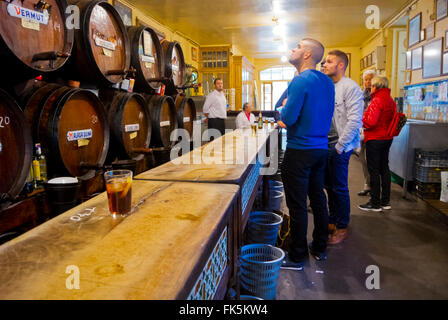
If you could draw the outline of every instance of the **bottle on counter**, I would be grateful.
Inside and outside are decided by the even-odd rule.
[[[263,129],[263,120],[261,111],[259,112],[258,123],[258,129]]]
[[[42,155],[41,150],[40,143],[36,143],[38,144],[35,144],[34,154],[32,162],[33,180],[33,185],[34,189],[42,189],[44,180],[42,173],[44,174],[46,179],[46,167],[45,158],[42,159]],[[42,162],[42,167],[44,172],[41,171],[41,164]]]
[[[40,179],[41,183],[43,183],[47,182],[47,165],[45,157],[42,153],[41,146],[39,142],[35,147],[36,147],[36,152],[37,160],[39,161],[40,173]]]

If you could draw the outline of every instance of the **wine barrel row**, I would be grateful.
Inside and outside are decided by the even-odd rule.
[[[20,193],[26,181],[30,167],[34,143],[40,142],[43,152],[47,159],[47,173],[49,178],[61,176],[73,176],[85,181],[95,176],[97,170],[114,161],[130,159],[137,160],[152,152],[151,147],[169,150],[176,141],[171,141],[171,133],[179,127],[178,117],[180,107],[194,119],[186,98],[178,98],[178,109],[173,98],[169,96],[148,96],[109,89],[100,90],[98,97],[89,90],[63,86],[56,84],[45,84],[34,87],[22,109],[6,92],[0,90],[0,160],[1,198],[13,199]]]
[[[166,84],[168,95],[175,95],[177,88],[186,85],[186,65],[181,46],[178,42],[160,41],[156,33],[150,27],[125,27],[116,9],[105,0],[48,0],[37,5],[31,2],[0,2],[0,59],[8,62],[1,65],[7,76],[0,80],[6,84],[18,84],[38,75],[53,76],[53,79],[59,78],[80,81],[86,86],[95,87],[108,87],[122,82],[126,76],[135,74],[136,81],[135,86],[137,92],[154,94],[162,83]],[[80,20],[77,27],[70,10],[66,11],[68,5],[75,5],[79,8]]]

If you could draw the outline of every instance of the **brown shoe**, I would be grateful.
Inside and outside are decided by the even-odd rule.
[[[329,239],[328,244],[329,245],[333,245],[341,243],[341,242],[347,238],[347,229],[337,229],[331,236]]]
[[[328,230],[329,236],[333,235],[336,230],[336,225],[334,224],[329,224],[328,226]]]

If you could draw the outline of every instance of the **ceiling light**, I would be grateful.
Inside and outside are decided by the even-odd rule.
[[[286,56],[282,56],[281,59],[282,62],[284,63],[288,61],[288,58]]]
[[[276,25],[273,30],[274,35],[280,35],[284,33],[284,31],[285,31],[283,26],[281,25]]]
[[[276,13],[280,13],[281,11],[280,3],[277,1],[273,1],[272,4],[273,12]]]

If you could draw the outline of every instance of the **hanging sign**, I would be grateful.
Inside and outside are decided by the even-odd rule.
[[[17,5],[9,3],[7,7],[7,11],[10,16],[18,18],[25,19],[42,24],[48,24],[49,16],[48,11],[44,10],[42,13],[40,12],[21,7]]]

